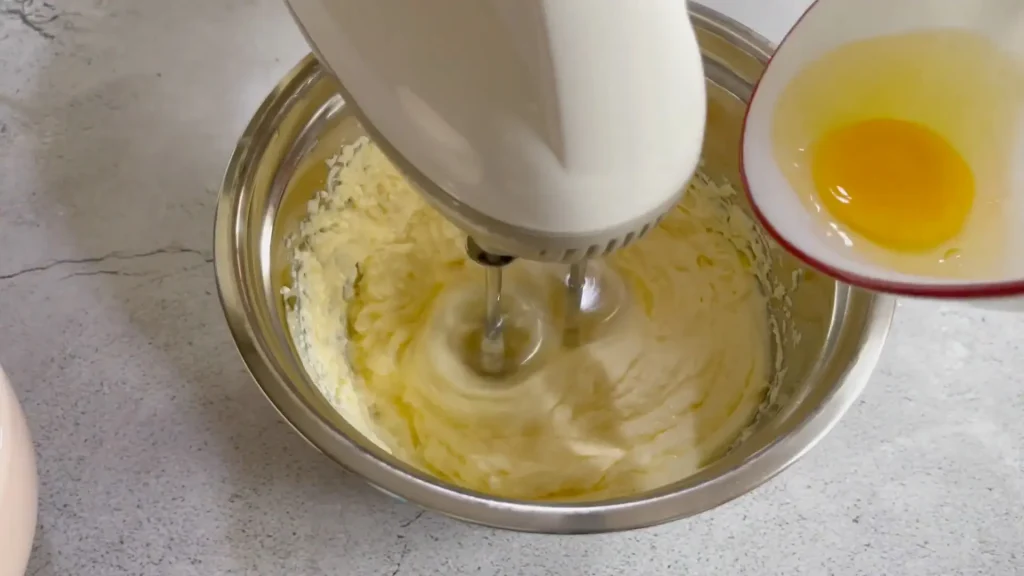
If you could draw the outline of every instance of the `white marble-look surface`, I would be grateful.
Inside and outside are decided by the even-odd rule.
[[[579,537],[521,535],[473,527],[390,500],[343,473],[294,434],[252,384],[233,347],[216,296],[210,256],[215,192],[236,137],[264,94],[306,51],[280,0],[0,0],[0,359],[21,398],[37,445],[41,480],[40,529],[28,574],[46,576],[268,574],[501,574],[888,575],[1024,575],[1024,317],[914,301],[900,306],[886,353],[862,401],[818,448],[778,479],[736,502],[692,520],[628,534]],[[713,4],[777,40],[807,0],[721,0]]]

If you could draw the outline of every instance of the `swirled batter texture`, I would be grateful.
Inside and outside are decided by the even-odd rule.
[[[373,144],[363,141],[332,158],[327,190],[310,203],[308,215],[295,242],[294,285],[289,292],[291,329],[308,370],[320,389],[345,418],[377,444],[412,465],[464,487],[506,497],[553,500],[577,500],[629,495],[682,479],[727,448],[752,421],[768,390],[771,370],[766,299],[759,286],[753,222],[726,201],[730,193],[698,176],[684,200],[646,237],[605,260],[627,281],[629,302],[610,323],[575,349],[559,344],[557,310],[546,303],[560,291],[550,267],[518,262],[509,274],[512,293],[535,305],[545,342],[535,358],[506,383],[485,378],[467,366],[456,335],[466,328],[465,299],[480,286],[481,271],[464,256],[464,236],[422,200]]]

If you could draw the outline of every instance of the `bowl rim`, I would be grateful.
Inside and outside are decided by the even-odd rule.
[[[821,0],[813,0],[785,35],[765,64],[765,70],[755,83],[742,123],[739,148],[739,171],[745,193],[755,216],[768,234],[786,250],[808,265],[844,283],[878,292],[900,296],[940,299],[987,299],[1000,298],[1024,294],[1024,279],[1019,279],[983,282],[921,282],[888,280],[853,272],[841,266],[837,266],[815,257],[802,249],[768,218],[762,210],[752,189],[745,162],[745,144],[749,129],[750,111],[757,96],[762,81],[767,74],[772,61],[785,49],[787,42]]]
[[[714,469],[714,464],[680,482],[636,497],[594,502],[567,503],[516,501],[465,490],[433,478],[393,458],[383,458],[333,427],[287,384],[279,366],[268,356],[255,329],[254,312],[242,277],[245,270],[236,238],[246,183],[244,176],[268,120],[287,108],[295,91],[319,65],[308,55],[278,83],[251,119],[230,160],[219,195],[214,232],[215,269],[218,292],[229,328],[244,363],[263,393],[290,425],[318,450],[385,493],[472,523],[526,532],[553,533],[591,533],[629,530],[660,524],[709,510],[743,495],[775,476],[807,452],[834,426],[862,392],[882,350],[896,303],[889,297],[862,294],[866,301],[855,348],[835,387],[807,417],[781,432],[779,437],[719,475],[701,474]],[[770,42],[714,10],[690,3],[691,17],[708,31],[743,47],[770,55]]]

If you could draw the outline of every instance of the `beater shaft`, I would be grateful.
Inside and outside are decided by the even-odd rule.
[[[566,346],[576,347],[580,342],[580,325],[582,316],[583,294],[586,279],[587,261],[582,260],[570,266],[567,284],[567,298],[563,341]]]
[[[502,290],[503,268],[514,260],[514,258],[490,253],[482,249],[472,238],[467,238],[467,253],[470,258],[485,267],[485,305],[484,324],[480,346],[480,366],[484,373],[497,374],[505,369],[506,346],[504,336],[504,325],[505,317],[502,305]]]
[[[481,346],[481,366],[486,373],[494,374],[499,373],[504,369],[505,350],[504,331],[504,318],[501,305],[503,268],[495,266],[487,266],[485,278],[485,296],[486,300],[485,321]]]

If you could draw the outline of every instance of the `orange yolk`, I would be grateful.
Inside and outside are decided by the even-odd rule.
[[[972,206],[975,194],[974,177],[967,163],[949,143],[935,132],[920,124],[896,119],[874,119],[846,125],[827,133],[812,146],[811,168],[815,187],[822,203],[837,221],[872,242],[890,249],[904,251],[921,251],[935,248],[957,235],[963,227]]]

